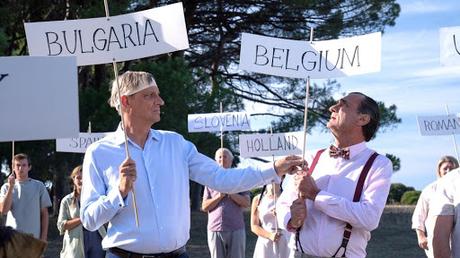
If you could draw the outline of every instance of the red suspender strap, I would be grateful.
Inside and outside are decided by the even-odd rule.
[[[364,182],[373,163],[376,158],[379,154],[375,152],[374,152],[367,161],[363,168],[363,169],[358,180],[353,199],[353,202],[359,202],[362,192],[364,184]],[[347,245],[351,235],[352,230],[352,226],[348,223],[347,223],[344,230],[343,238],[341,246],[340,246],[336,252],[333,257],[338,257],[335,255],[339,254],[340,255],[339,251],[343,251],[342,255],[339,257],[345,257],[345,253]]]
[[[311,166],[309,166],[308,176],[309,174],[310,176],[313,172],[321,155],[325,150],[326,149],[322,149],[318,150],[312,162]]]

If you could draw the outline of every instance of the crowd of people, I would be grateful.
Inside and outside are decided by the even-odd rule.
[[[56,227],[63,236],[62,257],[107,257],[111,258],[138,257],[189,257],[185,247],[190,235],[190,214],[189,179],[205,186],[201,210],[208,213],[208,242],[211,258],[245,257],[246,236],[243,211],[251,206],[250,229],[258,237],[253,257],[340,257],[357,258],[366,257],[366,247],[372,231],[378,226],[390,189],[392,171],[392,163],[388,158],[369,148],[366,143],[375,137],[380,121],[379,106],[373,99],[360,92],[350,93],[329,108],[331,114],[327,125],[334,139],[333,145],[306,156],[305,160],[296,156],[288,156],[258,167],[232,168],[233,154],[227,148],[218,148],[214,160],[200,153],[192,143],[175,132],[151,129],[160,119],[160,111],[165,102],[151,73],[128,71],[118,77],[119,88],[113,83],[109,104],[117,110],[121,118],[121,123],[115,132],[89,146],[85,154],[82,166],[76,167],[70,175],[74,190],[62,199]],[[457,189],[460,179],[460,170],[450,171],[459,165],[455,159],[448,157],[441,160],[438,169],[439,181],[424,190],[414,213],[413,227],[416,231],[420,247],[426,249],[428,256],[460,258],[460,240],[459,211],[460,195]],[[17,154],[13,160],[13,173],[0,190],[0,212],[7,215],[6,224],[9,228],[2,228],[1,238],[0,251],[15,251],[7,244],[16,240],[14,247],[20,245],[17,237],[32,237],[34,241],[25,239],[23,244],[36,242],[35,254],[40,258],[46,245],[48,226],[48,208],[52,204],[43,183],[28,177],[32,163],[26,154]],[[251,201],[248,190],[264,185],[262,192]],[[136,203],[143,204],[141,209],[136,208]]]

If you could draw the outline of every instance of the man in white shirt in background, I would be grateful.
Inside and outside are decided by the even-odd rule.
[[[225,169],[219,166],[214,160],[199,153],[194,145],[177,133],[150,129],[152,125],[160,121],[160,109],[164,104],[153,76],[149,73],[129,71],[118,77],[121,99],[119,96],[116,83],[113,83],[110,105],[118,110],[124,122],[124,128],[128,139],[126,143],[122,126],[113,133],[90,146],[86,152],[83,164],[83,180],[81,196],[81,218],[83,226],[93,232],[108,222],[107,236],[102,241],[103,248],[108,250],[108,258],[131,257],[150,257],[187,258],[185,246],[189,238],[190,220],[189,179],[225,193],[237,193],[274,180],[280,182],[279,176],[296,171],[296,167],[302,164],[301,158],[293,156],[278,160],[261,168]],[[132,191],[136,192],[139,227],[136,226],[132,197]],[[126,158],[125,143],[128,147],[131,158]]]
[[[370,232],[377,227],[387,199],[391,183],[390,179],[393,171],[391,161],[383,155],[378,155],[370,166],[367,176],[363,182],[362,192],[358,202],[353,202],[354,197],[360,175],[365,165],[374,153],[365,143],[373,138],[379,126],[380,116],[377,103],[372,99],[361,93],[354,92],[346,96],[330,107],[331,116],[327,126],[331,131],[335,140],[334,145],[319,155],[315,168],[312,159],[307,158],[308,164],[313,171],[310,176],[306,172],[287,177],[283,192],[278,202],[277,209],[279,223],[289,231],[298,232],[291,238],[290,247],[296,250],[294,257],[335,257],[362,258],[366,257],[366,249],[367,243],[370,238]],[[346,224],[349,223],[351,234],[349,241],[344,237]]]
[[[434,257],[439,258],[460,258],[460,169],[458,168],[453,170],[439,180],[435,195],[433,199],[432,214],[436,216],[433,237],[433,249]]]

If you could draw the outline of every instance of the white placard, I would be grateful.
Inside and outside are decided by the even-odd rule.
[[[334,40],[320,41],[314,41],[312,45],[307,41],[302,41],[276,38],[243,33],[242,37],[239,68],[243,70],[260,73],[285,77],[300,78],[331,78],[361,74],[376,72],[380,71],[381,63],[381,32],[359,36]]]
[[[441,64],[447,66],[451,66],[460,65],[460,26],[455,27],[446,27],[440,29],[440,60]]]
[[[1,119],[0,126],[0,142],[9,141],[18,141],[52,139],[77,136],[79,132],[78,91],[76,57],[42,57],[16,56],[14,57],[0,57],[0,115]]]
[[[83,153],[84,153],[89,145],[101,139],[107,135],[109,133],[103,132],[101,133],[81,133],[77,136],[79,137],[70,138],[66,138],[56,139],[56,151],[59,152]]]
[[[24,23],[30,56],[64,56],[75,55],[79,66],[117,62],[141,58],[185,49],[189,47],[182,3],[175,4],[124,15],[112,16],[108,19],[106,17],[76,20]]]
[[[196,114],[188,115],[188,132],[214,132],[223,130],[224,131],[247,130],[251,130],[250,123],[250,114],[243,112],[230,112],[226,113],[218,113]]]
[[[418,116],[417,118],[420,132],[422,136],[433,135],[443,135],[460,134],[460,118],[454,115],[445,115],[441,116]]]
[[[277,156],[293,155],[302,153],[302,148],[303,132],[291,132],[287,133],[267,134],[243,134],[239,135],[240,156],[245,158],[254,157]]]

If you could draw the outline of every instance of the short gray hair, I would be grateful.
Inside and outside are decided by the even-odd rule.
[[[137,71],[128,71],[118,76],[118,79],[121,96],[127,96],[132,95],[144,89],[148,86],[152,84],[152,83],[156,85],[155,79],[154,79],[153,75],[147,72]],[[117,110],[120,115],[120,96],[118,90],[116,79],[115,78],[112,82],[111,92],[111,96],[108,101],[109,105]]]
[[[234,160],[234,157],[231,151],[227,148],[220,148],[218,149],[217,149],[215,153],[215,157],[216,157],[218,152],[222,150],[222,152],[226,153],[225,152],[228,154],[232,161]]]

